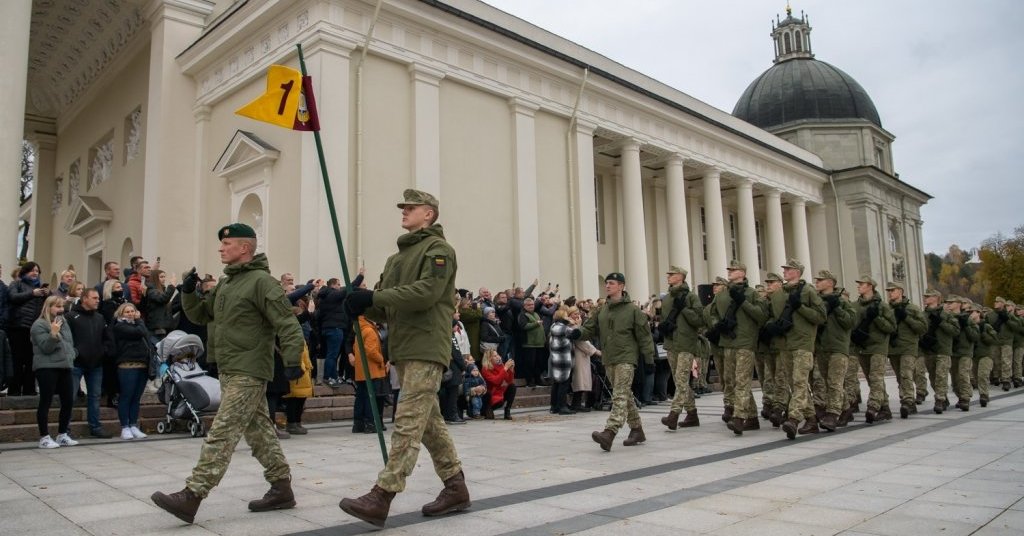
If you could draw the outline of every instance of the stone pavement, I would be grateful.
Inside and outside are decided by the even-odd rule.
[[[153,490],[178,491],[198,455],[200,440],[182,436],[163,436],[139,441],[83,440],[80,446],[43,451],[29,444],[0,444],[0,535],[115,535],[172,534],[269,535],[273,534],[544,535],[618,535],[755,534],[759,536],[837,534],[907,535],[1024,534],[1024,397],[1021,389],[1006,393],[996,390],[988,409],[973,404],[969,413],[955,410],[937,416],[926,410],[912,418],[868,427],[861,419],[836,433],[801,437],[792,442],[764,421],[765,428],[736,437],[720,422],[721,395],[706,395],[698,400],[701,428],[668,432],[659,423],[667,404],[641,409],[648,440],[642,447],[622,447],[623,432],[609,454],[590,441],[590,431],[600,429],[608,413],[598,412],[556,418],[545,411],[518,411],[515,422],[481,421],[451,428],[465,468],[474,506],[460,515],[424,519],[418,509],[441,489],[425,451],[405,491],[396,498],[385,531],[347,517],[336,505],[341,497],[361,495],[371,487],[382,461],[374,435],[352,435],[345,426],[325,425],[282,443],[293,470],[297,509],[257,514],[247,512],[246,502],[265,493],[261,469],[242,442],[223,482],[203,504],[192,527],[157,509],[148,499]],[[888,393],[898,392],[890,376]]]

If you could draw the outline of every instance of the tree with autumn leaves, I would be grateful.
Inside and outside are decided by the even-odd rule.
[[[1015,229],[1012,236],[1008,237],[1000,233],[984,241],[978,252],[981,263],[979,274],[979,279],[986,282],[985,304],[991,305],[996,296],[1001,296],[1016,303],[1024,303],[1024,225]]]
[[[925,257],[928,286],[937,290],[944,295],[954,294],[972,299],[977,302],[981,302],[985,296],[988,289],[985,281],[978,275],[980,271],[980,263],[972,261],[976,254],[976,250],[963,250],[957,245],[952,245],[944,256],[933,253],[927,253]]]

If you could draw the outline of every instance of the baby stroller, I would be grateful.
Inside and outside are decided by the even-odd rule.
[[[157,355],[163,364],[162,384],[158,392],[158,397],[161,403],[166,405],[166,416],[157,423],[157,432],[161,434],[172,433],[177,423],[185,423],[192,437],[204,437],[206,432],[202,417],[216,412],[220,404],[221,394],[219,382],[208,375],[198,364],[198,359],[204,352],[203,342],[198,337],[175,329],[157,344]]]
[[[605,372],[605,368],[600,360],[592,357],[590,362],[591,366],[591,374],[593,379],[592,402],[592,408],[603,411],[610,411],[612,404],[612,389]]]

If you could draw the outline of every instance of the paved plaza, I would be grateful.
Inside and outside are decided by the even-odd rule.
[[[362,495],[371,487],[382,460],[374,435],[352,435],[346,426],[313,427],[310,434],[281,442],[292,467],[297,509],[251,514],[245,504],[266,491],[260,468],[242,442],[225,478],[200,508],[195,525],[187,526],[155,507],[148,498],[154,490],[178,491],[197,457],[201,441],[180,434],[131,442],[83,439],[80,446],[43,451],[30,444],[0,444],[0,534],[7,535],[285,535],[351,535],[368,533],[414,535],[645,535],[898,535],[1023,534],[1024,521],[1024,390],[994,391],[990,407],[933,415],[930,398],[921,408],[930,408],[909,420],[869,426],[861,419],[836,433],[804,436],[792,441],[762,420],[763,429],[737,437],[720,421],[721,394],[699,398],[700,428],[667,433],[658,421],[668,410],[666,403],[642,409],[648,443],[638,447],[622,447],[623,431],[609,454],[601,451],[588,435],[601,427],[608,413],[598,412],[555,418],[544,409],[516,412],[514,421],[481,421],[451,428],[463,462],[474,505],[464,513],[442,518],[424,518],[418,510],[441,489],[424,449],[405,492],[396,496],[386,528],[380,530],[347,516],[336,506],[341,497]],[[889,377],[889,394],[897,392],[894,379]]]

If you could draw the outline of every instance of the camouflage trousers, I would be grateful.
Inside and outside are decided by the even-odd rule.
[[[925,359],[923,355],[918,355],[915,359],[914,380],[917,397],[923,399],[927,396],[928,392]]]
[[[1013,351],[1012,378],[1019,380],[1021,380],[1024,373],[1024,356],[1024,347],[1016,347]]]
[[[846,397],[845,383],[847,372],[848,356],[840,353],[820,353],[815,356],[816,366],[820,380],[820,386],[817,391],[821,393],[821,405],[825,406],[826,412],[837,416],[850,405]]]
[[[642,424],[636,404],[633,397],[632,386],[635,369],[634,365],[626,363],[607,366],[606,371],[613,388],[611,412],[604,427],[617,433],[625,422],[631,429],[640,428]]]
[[[731,385],[731,401],[734,408],[734,417],[748,419],[757,417],[756,404],[753,397],[751,385],[753,371],[754,351],[747,349],[723,348],[723,376]]]
[[[266,380],[244,375],[223,373],[218,377],[221,388],[221,403],[201,449],[199,460],[186,482],[186,487],[204,499],[224,476],[238,442],[244,436],[246,442],[251,448],[252,454],[264,468],[264,478],[271,483],[290,477],[290,470],[269,416],[266,394]]]
[[[974,365],[976,369],[976,380],[980,396],[981,399],[988,400],[989,398],[989,379],[993,366],[993,362],[991,357],[981,357],[974,360]]]
[[[688,352],[678,352],[668,351],[668,362],[672,372],[672,376],[675,387],[675,394],[671,403],[671,411],[680,413],[696,409],[694,395],[689,383],[690,376],[695,356]]]
[[[792,377],[792,361],[784,356],[782,352],[774,351],[770,353],[773,356],[775,365],[775,378],[778,380],[773,383],[774,392],[772,399],[775,407],[782,411],[786,411],[789,406],[791,398],[791,383],[788,379]]]
[[[973,358],[968,356],[962,356],[960,357],[951,357],[950,362],[950,373],[952,380],[952,389],[959,401],[968,401],[972,398],[973,390],[971,383],[971,375],[973,364]]]
[[[925,365],[930,379],[935,401],[946,401],[949,389],[948,383],[951,357],[946,355],[925,355]]]
[[[711,358],[710,352],[703,352],[698,356],[699,362],[699,374],[697,380],[697,386],[700,388],[708,388],[707,379],[708,371]]]
[[[789,382],[791,395],[788,407],[788,414],[790,419],[809,419],[815,417],[815,412],[812,401],[809,380],[814,361],[812,352],[805,350],[786,350],[781,353],[781,359],[790,361],[791,365],[790,376],[784,380]]]
[[[869,393],[867,407],[876,411],[884,407],[888,407],[888,397],[884,382],[884,378],[886,367],[886,354],[860,354],[859,359],[860,365],[863,373],[867,379],[869,388]]]
[[[458,474],[462,469],[453,441],[441,415],[438,399],[438,392],[445,367],[435,362],[416,360],[403,360],[395,363],[401,390],[401,399],[395,414],[388,461],[384,469],[378,474],[377,485],[388,491],[397,493],[404,491],[407,477],[411,474],[416,464],[421,443],[431,456],[436,474],[444,481]]]
[[[762,407],[769,408],[773,407],[774,373],[775,364],[770,352],[766,351],[759,351],[755,353],[754,364],[755,370],[761,386],[762,396]]]
[[[1000,372],[999,377],[1000,382],[1003,383],[1011,381],[1012,373],[1013,349],[1011,345],[1005,345],[1001,346],[992,347],[992,352],[997,352],[1000,357],[1000,360],[997,364]]]
[[[905,405],[912,406],[916,405],[916,399],[915,374],[917,357],[913,355],[890,355],[889,360],[898,381],[899,397],[901,405]]]
[[[858,374],[859,368],[859,360],[858,356],[852,354],[847,356],[847,363],[844,381],[845,399],[847,406],[858,403],[860,399],[860,383]]]

